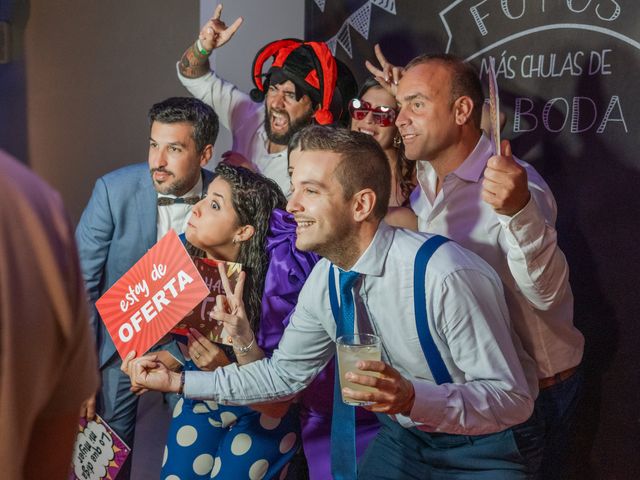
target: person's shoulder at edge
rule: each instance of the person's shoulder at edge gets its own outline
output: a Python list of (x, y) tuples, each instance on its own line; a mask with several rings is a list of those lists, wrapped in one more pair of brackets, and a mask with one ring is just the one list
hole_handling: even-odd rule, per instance
[[(0, 189), (4, 192), (13, 192), (12, 195), (20, 194), (23, 197), (29, 199), (33, 202), (36, 198), (41, 199), (46, 199), (47, 203), (54, 199), (56, 203), (55, 207), (63, 209), (62, 200), (58, 192), (45, 181), (37, 175), (26, 165), (19, 162), (6, 152), (0, 150), (0, 169), (3, 173), (0, 176)], [(9, 205), (9, 202), (0, 202), (3, 204)]]

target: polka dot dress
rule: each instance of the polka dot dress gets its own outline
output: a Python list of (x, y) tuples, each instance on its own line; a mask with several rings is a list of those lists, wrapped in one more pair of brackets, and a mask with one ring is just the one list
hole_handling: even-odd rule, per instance
[[(273, 418), (244, 406), (228, 406), (209, 401), (192, 400), (181, 398), (175, 406), (164, 452), (161, 476), (163, 480), (209, 479), (240, 480), (280, 479), (285, 477), (288, 463), (298, 448), (300, 439), (297, 413), (292, 409), (281, 419)], [(194, 369), (193, 365), (188, 362), (185, 368)]]

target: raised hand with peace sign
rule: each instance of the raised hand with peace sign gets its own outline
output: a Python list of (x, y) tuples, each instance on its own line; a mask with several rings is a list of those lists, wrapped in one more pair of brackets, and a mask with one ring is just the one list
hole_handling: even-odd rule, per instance
[(224, 329), (232, 339), (234, 351), (240, 364), (244, 364), (264, 357), (264, 353), (256, 344), (256, 339), (248, 318), (244, 304), (243, 296), (246, 273), (242, 271), (239, 275), (234, 289), (232, 289), (226, 271), (226, 266), (225, 262), (219, 262), (218, 267), (225, 294), (217, 296), (215, 306), (209, 315), (215, 320), (224, 324)]
[(383, 54), (378, 43), (374, 47), (375, 54), (380, 66), (379, 68), (374, 65), (369, 61), (365, 61), (365, 65), (368, 70), (374, 77), (382, 87), (395, 97), (397, 92), (397, 86), (405, 68), (396, 66), (390, 63)]

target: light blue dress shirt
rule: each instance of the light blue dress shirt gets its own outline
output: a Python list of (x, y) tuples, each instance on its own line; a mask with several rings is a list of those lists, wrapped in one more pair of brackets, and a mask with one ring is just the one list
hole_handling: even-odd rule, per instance
[[(455, 383), (435, 385), (420, 345), (415, 323), (413, 297), (413, 265), (416, 252), (429, 235), (393, 228), (381, 222), (373, 241), (351, 269), (363, 274), (354, 288), (356, 296), (356, 330), (363, 332), (371, 331), (382, 337), (383, 359), (413, 383), (415, 390), (415, 404), (408, 417), (395, 414), (395, 419), (405, 427), (415, 426), (427, 431), (474, 435), (496, 432), (525, 421), (531, 414), (537, 391), (535, 365), (510, 329), (508, 313), (500, 278), (481, 258), (453, 242), (447, 242), (435, 252), (427, 268), (425, 282), (427, 296), (428, 328)], [(334, 354), (336, 325), (331, 311), (328, 290), (328, 261), (324, 258), (315, 267), (301, 291), (296, 309), (273, 356), (241, 367), (234, 364), (211, 372), (186, 372), (184, 391), (187, 397), (242, 404), (291, 397), (307, 386)]]

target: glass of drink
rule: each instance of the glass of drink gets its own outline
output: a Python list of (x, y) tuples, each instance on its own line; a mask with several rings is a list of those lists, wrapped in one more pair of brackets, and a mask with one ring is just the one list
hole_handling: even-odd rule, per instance
[[(362, 372), (356, 366), (357, 362), (361, 360), (370, 360), (381, 361), (381, 346), (380, 337), (372, 334), (351, 334), (339, 337), (336, 342), (337, 344), (338, 364), (341, 389), (347, 387), (355, 391), (368, 392), (375, 392), (375, 388), (362, 385), (350, 382), (345, 379), (346, 373), (350, 371), (357, 374), (361, 374), (372, 376), (380, 376), (375, 372)], [(343, 402), (349, 405), (358, 406), (367, 405), (373, 403), (353, 399), (344, 396), (342, 395)]]

